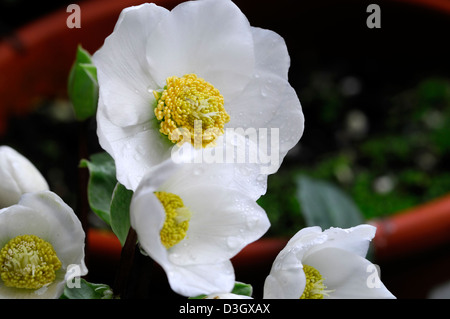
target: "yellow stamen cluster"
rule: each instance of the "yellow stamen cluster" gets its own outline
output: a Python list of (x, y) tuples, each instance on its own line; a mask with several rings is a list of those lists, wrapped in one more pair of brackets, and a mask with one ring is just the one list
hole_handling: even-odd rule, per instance
[(34, 235), (22, 235), (12, 239), (0, 250), (0, 276), (6, 286), (10, 287), (32, 289), (38, 289), (51, 283), (55, 280), (56, 275), (55, 273), (62, 265), (55, 252), (51, 244)]
[(157, 104), (154, 111), (157, 119), (160, 121), (160, 132), (165, 135), (174, 143), (182, 143), (189, 141), (196, 147), (205, 147), (209, 145), (214, 145), (216, 138), (224, 133), (224, 126), (230, 119), (224, 108), (224, 99), (219, 90), (209, 83), (193, 74), (187, 74), (182, 77), (173, 76), (166, 79), (166, 85), (163, 92), (153, 91)]
[(188, 208), (185, 207), (183, 201), (179, 196), (172, 193), (164, 192), (155, 192), (156, 196), (162, 204), (166, 213), (166, 218), (163, 227), (160, 232), (161, 240), (164, 246), (168, 249), (177, 244), (185, 238), (189, 225), (189, 221), (191, 217), (191, 213)]
[(306, 285), (303, 293), (299, 299), (322, 299), (326, 296), (329, 291), (326, 290), (327, 287), (323, 283), (324, 280), (318, 270), (308, 265), (303, 265), (303, 270), (305, 274), (306, 278)]

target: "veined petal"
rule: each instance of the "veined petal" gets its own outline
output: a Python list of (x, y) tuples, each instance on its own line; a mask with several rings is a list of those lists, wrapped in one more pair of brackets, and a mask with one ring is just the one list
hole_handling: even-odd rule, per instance
[(145, 48), (149, 37), (160, 21), (169, 13), (167, 9), (153, 4), (144, 4), (139, 6), (126, 8), (122, 11), (112, 34), (106, 38), (104, 44), (93, 56), (93, 61), (96, 67), (100, 90), (98, 94), (102, 97), (104, 105), (99, 105), (99, 109), (105, 107), (105, 114), (111, 122), (118, 126), (124, 127), (145, 122), (154, 117), (151, 105), (154, 98), (151, 89), (158, 88), (150, 71), (145, 54)]
[(328, 289), (332, 291), (328, 297), (338, 299), (343, 299), (347, 298), (354, 299), (383, 298), (396, 298), (387, 289), (379, 279), (375, 285), (372, 279), (374, 269), (372, 263), (366, 259), (358, 255), (342, 249), (328, 247), (314, 252), (304, 259), (303, 262), (317, 269), (324, 279), (324, 283)]
[(215, 263), (232, 258), (243, 248), (248, 244), (260, 238), (270, 228), (270, 223), (264, 210), (253, 200), (236, 191), (226, 189), (225, 187), (206, 184), (201, 186), (187, 188), (178, 193), (185, 205), (192, 213), (186, 237), (180, 244), (170, 248), (170, 260), (179, 265), (186, 265), (198, 263)]
[(254, 61), (253, 41), (248, 20), (238, 7), (228, 0), (206, 0), (204, 1), (190, 1), (184, 2), (174, 8), (168, 16), (159, 23), (154, 32), (149, 35), (146, 54), (151, 74), (161, 88), (165, 85), (165, 80), (170, 76), (182, 76), (193, 72), (219, 89), (225, 100), (230, 100), (242, 91), (253, 73)]

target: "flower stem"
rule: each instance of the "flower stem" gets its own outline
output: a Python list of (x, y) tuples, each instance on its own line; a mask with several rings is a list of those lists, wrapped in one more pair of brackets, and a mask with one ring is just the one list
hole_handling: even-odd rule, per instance
[(120, 261), (113, 288), (113, 291), (116, 298), (127, 298), (130, 294), (128, 284), (135, 257), (137, 246), (137, 235), (135, 230), (131, 227), (130, 227), (125, 243), (122, 249), (121, 254)]

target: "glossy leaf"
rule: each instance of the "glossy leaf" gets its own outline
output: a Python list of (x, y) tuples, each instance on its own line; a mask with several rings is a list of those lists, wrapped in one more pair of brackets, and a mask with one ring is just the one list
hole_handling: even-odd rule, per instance
[(111, 289), (108, 285), (104, 284), (100, 284), (90, 283), (83, 279), (84, 278), (79, 278), (77, 283), (70, 287), (66, 284), (63, 295), (59, 299), (113, 299), (113, 294)]
[(247, 296), (251, 297), (253, 293), (253, 287), (249, 284), (242, 283), (240, 282), (236, 282), (234, 287), (232, 291), (233, 294)]
[(133, 194), (132, 190), (129, 190), (119, 183), (118, 182), (114, 190), (110, 208), (110, 213), (111, 227), (113, 231), (123, 246), (126, 240), (129, 231), (130, 225), (130, 212), (129, 214), (130, 205)]
[(110, 155), (105, 152), (91, 155), (90, 161), (86, 160), (82, 160), (79, 167), (88, 167), (90, 174), (87, 191), (88, 193), (88, 199), (91, 209), (95, 213), (104, 221), (108, 224), (111, 225), (110, 210), (111, 200), (117, 183), (115, 165), (114, 161)]
[(75, 61), (69, 73), (68, 86), (68, 94), (73, 106), (76, 118), (81, 121), (95, 115), (98, 101), (98, 90), (97, 71), (95, 66), (93, 65), (90, 54), (79, 45), (77, 52)]

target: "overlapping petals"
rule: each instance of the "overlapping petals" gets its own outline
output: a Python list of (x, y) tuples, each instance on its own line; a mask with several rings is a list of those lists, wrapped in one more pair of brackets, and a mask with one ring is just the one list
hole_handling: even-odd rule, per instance
[[(374, 265), (365, 258), (370, 242), (375, 234), (375, 227), (368, 225), (360, 225), (349, 229), (333, 228), (322, 231), (320, 227), (309, 227), (301, 230), (291, 238), (284, 249), (279, 253), (265, 282), (264, 291), (264, 298), (299, 299), (306, 289), (307, 280), (304, 269), (306, 264), (318, 271), (322, 277), (325, 288), (322, 297), (339, 299), (350, 298), (354, 299), (363, 298), (395, 298), (382, 283), (378, 273), (374, 273), (375, 269)], [(373, 275), (376, 275), (376, 282), (371, 281)]]
[(287, 75), (290, 62), (284, 39), (272, 31), (251, 27), (245, 15), (230, 0), (201, 0), (182, 3), (170, 11), (153, 4), (145, 4), (125, 9), (121, 14), (113, 33), (106, 39), (103, 47), (94, 54), (93, 59), (98, 71), (100, 93), (97, 117), (99, 141), (103, 148), (111, 154), (116, 162), (118, 180), (128, 188), (135, 190), (142, 176), (151, 168), (168, 158), (173, 144), (159, 132), (159, 124), (153, 112), (156, 101), (153, 92), (164, 89), (167, 77), (195, 74), (209, 82), (221, 92), (225, 101), (224, 108), (231, 118), (224, 128), (263, 128), (268, 129), (268, 134), (264, 137), (266, 141), (274, 141), (270, 147), (279, 154), (277, 162), (269, 167), (266, 173), (272, 173), (277, 170), (287, 152), (297, 143), (303, 132), (303, 113), (295, 91), (288, 82)]
[[(222, 291), (231, 291), (235, 282), (233, 266), (229, 260), (248, 244), (258, 239), (266, 232), (270, 225), (264, 210), (257, 205), (254, 199), (243, 191), (243, 184), (230, 180), (228, 184), (221, 183), (219, 178), (227, 169), (229, 177), (233, 175), (234, 166), (194, 164), (175, 165), (170, 159), (158, 166), (144, 178), (133, 196), (130, 213), (132, 227), (136, 230), (140, 244), (146, 253), (162, 266), (166, 272), (171, 288), (181, 295), (194, 296)], [(163, 246), (160, 235), (166, 216), (165, 208), (154, 194), (156, 191), (172, 193), (180, 197), (191, 213), (188, 230), (184, 239), (169, 249)]]
[[(57, 256), (61, 263), (61, 267), (55, 272), (56, 277), (53, 281), (39, 289), (32, 289), (9, 287), (0, 279), (0, 298), (17, 298), (21, 299), (38, 298), (50, 299), (58, 298), (62, 295), (66, 282), (73, 279), (73, 276), (82, 276), (88, 273), (84, 261), (85, 234), (80, 222), (71, 208), (64, 203), (62, 199), (52, 192), (48, 191), (43, 191), (24, 194), (18, 203), (9, 207), (0, 210), (0, 249), (4, 247), (10, 240), (18, 236), (29, 235), (36, 236), (51, 244)], [(78, 271), (73, 271), (72, 266), (78, 267)]]

